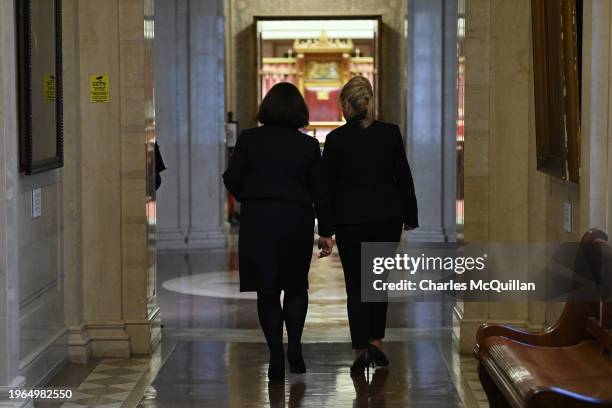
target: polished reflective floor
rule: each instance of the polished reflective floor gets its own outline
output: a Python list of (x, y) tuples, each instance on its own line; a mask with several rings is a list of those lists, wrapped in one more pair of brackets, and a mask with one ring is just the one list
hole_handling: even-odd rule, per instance
[(162, 348), (163, 364), (139, 405), (143, 407), (385, 407), (463, 407), (457, 376), (458, 367), (453, 367), (451, 332), (451, 304), (441, 302), (409, 303), (391, 303), (389, 310), (386, 350), (392, 362), (388, 369), (379, 369), (366, 376), (351, 377), (349, 369), (352, 359), (346, 309), (343, 274), (337, 253), (326, 259), (317, 259), (314, 247), (310, 276), (310, 301), (304, 337), (304, 354), (309, 371), (304, 375), (288, 374), (284, 385), (269, 384), (266, 375), (268, 363), (267, 348), (259, 328), (254, 294), (238, 292), (237, 253), (231, 249), (198, 251), (186, 253), (169, 252), (158, 254), (158, 298), (164, 326)]
[(269, 384), (266, 378), (267, 362), (267, 349), (264, 343), (237, 343), (197, 341), (184, 341), (178, 342), (153, 383), (155, 395), (140, 402), (143, 407), (371, 407), (457, 407), (462, 405), (436, 343), (428, 340), (387, 343), (387, 350), (393, 361), (388, 369), (379, 369), (370, 374), (367, 379), (365, 375), (351, 377), (348, 369), (352, 354), (346, 344), (329, 343), (309, 344), (304, 345), (304, 353), (308, 366), (308, 371), (305, 375), (289, 374), (284, 384)]
[[(255, 293), (240, 293), (238, 287), (237, 255), (233, 242), (229, 249), (222, 249), (188, 252), (177, 252), (159, 253), (158, 258), (158, 299), (166, 334), (192, 333), (212, 328), (225, 330), (234, 329), (259, 329), (256, 310)], [(318, 259), (314, 248), (309, 277), (310, 286), (309, 295), (309, 306), (306, 324), (306, 337), (309, 328), (317, 330), (332, 329), (331, 334), (338, 334), (339, 329), (343, 335), (348, 336), (348, 326), (346, 313), (346, 300), (342, 268), (336, 251), (328, 258)], [(441, 302), (432, 302), (390, 303), (387, 327), (407, 329), (436, 329), (450, 326), (452, 305), (441, 298)]]
[(488, 406), (482, 390), (475, 394), (470, 391), (479, 386), (473, 357), (458, 355), (452, 341), (451, 326), (452, 305), (441, 299), (437, 302), (390, 303), (384, 347), (391, 361), (389, 369), (378, 369), (365, 376), (350, 377), (349, 367), (352, 361), (342, 269), (336, 253), (329, 258), (318, 260), (314, 247), (310, 278), (310, 302), (303, 339), (304, 355), (308, 371), (305, 375), (287, 374), (284, 384), (269, 384), (267, 379), (268, 355), (265, 340), (259, 328), (254, 294), (238, 292), (237, 256), (234, 241), (229, 248), (186, 252), (162, 252), (158, 254), (157, 297), (163, 324), (161, 343), (140, 372), (126, 372), (143, 365), (143, 358), (136, 356), (128, 360), (92, 359), (88, 366), (70, 365), (52, 383), (58, 386), (74, 388), (76, 394), (73, 400), (64, 404), (35, 404), (44, 408), (71, 407), (215, 407), (455, 407)]

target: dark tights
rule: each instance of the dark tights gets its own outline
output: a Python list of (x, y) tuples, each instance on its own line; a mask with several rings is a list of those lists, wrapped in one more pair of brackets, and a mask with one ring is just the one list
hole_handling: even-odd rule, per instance
[(288, 337), (288, 354), (290, 361), (293, 359), (302, 359), (301, 348), (301, 338), (307, 312), (308, 304), (308, 295), (307, 291), (297, 291), (293, 292), (285, 292), (282, 306), (281, 308), (280, 293), (272, 295), (258, 293), (257, 303), (257, 307), (260, 324), (265, 336), (270, 352), (270, 363), (276, 365), (284, 365), (283, 333), (283, 321), (285, 324)]

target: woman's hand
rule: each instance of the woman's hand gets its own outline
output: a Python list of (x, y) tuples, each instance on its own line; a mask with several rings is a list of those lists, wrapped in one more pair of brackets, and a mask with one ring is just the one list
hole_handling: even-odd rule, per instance
[(329, 256), (332, 252), (334, 244), (333, 241), (334, 240), (330, 237), (319, 237), (318, 244), (318, 248), (321, 250), (318, 257), (321, 258)]
[(409, 225), (410, 224), (404, 223), (404, 229), (405, 231), (409, 231), (414, 229), (414, 227)]

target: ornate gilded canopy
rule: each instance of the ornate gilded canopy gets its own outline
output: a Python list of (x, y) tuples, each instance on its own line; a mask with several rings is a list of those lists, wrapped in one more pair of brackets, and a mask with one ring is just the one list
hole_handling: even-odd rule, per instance
[(297, 39), (294, 41), (293, 48), (295, 52), (299, 54), (304, 53), (350, 53), (353, 49), (354, 46), (352, 40), (333, 39), (329, 39), (325, 31), (322, 31), (319, 38), (315, 40), (311, 39), (301, 40)]

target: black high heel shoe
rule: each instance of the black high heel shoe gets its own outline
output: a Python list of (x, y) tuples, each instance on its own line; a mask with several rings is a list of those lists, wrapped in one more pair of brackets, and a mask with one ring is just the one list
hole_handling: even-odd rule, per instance
[(366, 350), (357, 357), (354, 361), (350, 369), (352, 375), (356, 374), (360, 374), (366, 371), (366, 375), (369, 376), (369, 369), (370, 367), (374, 368), (374, 361), (371, 356), (369, 350)]
[(371, 344), (368, 349), (371, 355), (371, 357), (377, 367), (386, 367), (389, 365), (389, 361), (384, 352), (374, 345)]

